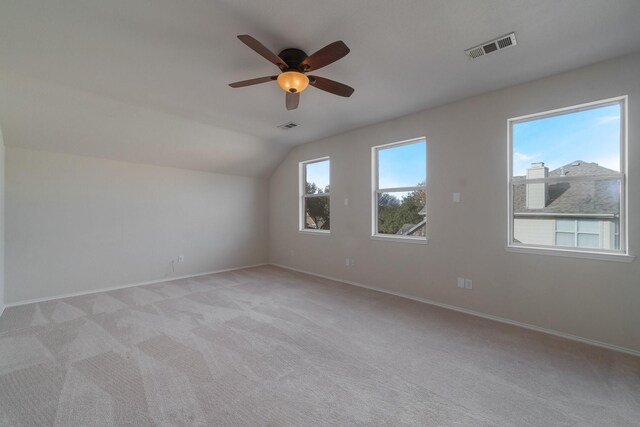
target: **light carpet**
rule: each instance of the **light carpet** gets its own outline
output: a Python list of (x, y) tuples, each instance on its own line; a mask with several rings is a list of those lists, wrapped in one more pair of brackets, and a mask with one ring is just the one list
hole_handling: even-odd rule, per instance
[(0, 319), (0, 425), (110, 426), (117, 425), (201, 426), (410, 425), (435, 426), (613, 426), (640, 425), (640, 359), (630, 356), (364, 289), (274, 267), (266, 266), (8, 308)]

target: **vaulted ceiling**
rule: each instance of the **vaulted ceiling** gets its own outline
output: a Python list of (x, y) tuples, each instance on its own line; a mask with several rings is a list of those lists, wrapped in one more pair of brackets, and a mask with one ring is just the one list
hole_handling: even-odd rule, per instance
[[(8, 0), (0, 3), (0, 122), (7, 145), (241, 175), (267, 176), (292, 146), (453, 101), (640, 50), (640, 2), (636, 0), (402, 0), (272, 0), (268, 1), (232, 0)], [(278, 69), (237, 40), (237, 34), (251, 34), (275, 52), (294, 46), (310, 53), (336, 40), (343, 40), (352, 50), (345, 58), (321, 70), (316, 74), (354, 86), (356, 92), (348, 100), (311, 88), (302, 93), (300, 107), (292, 112), (284, 108), (284, 93), (274, 82), (236, 90), (228, 87), (229, 82), (273, 74)], [(469, 61), (463, 50), (515, 30), (519, 45), (489, 56)], [(292, 120), (301, 127), (284, 132), (275, 126)]]

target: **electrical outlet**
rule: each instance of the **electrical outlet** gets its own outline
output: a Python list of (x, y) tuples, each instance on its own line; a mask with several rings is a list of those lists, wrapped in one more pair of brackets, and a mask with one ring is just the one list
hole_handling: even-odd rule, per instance
[(453, 195), (453, 202), (455, 203), (459, 203), (460, 201), (460, 193), (458, 192), (454, 192)]
[(179, 256), (178, 259), (178, 263), (180, 263), (184, 262), (184, 256)]
[(295, 252), (292, 248), (289, 252), (289, 254), (292, 258), (293, 257), (295, 256)]
[(464, 279), (464, 287), (467, 289), (472, 289), (472, 280), (470, 279)]
[(457, 287), (465, 289), (465, 279), (460, 277), (458, 277), (457, 280)]
[(351, 258), (346, 258), (345, 261), (345, 265), (348, 267), (354, 266), (355, 264), (355, 259)]

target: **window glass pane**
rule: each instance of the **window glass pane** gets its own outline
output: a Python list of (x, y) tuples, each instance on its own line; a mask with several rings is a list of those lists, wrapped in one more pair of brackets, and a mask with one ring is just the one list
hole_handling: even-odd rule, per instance
[(542, 162), (548, 170), (548, 176), (599, 175), (620, 172), (621, 114), (621, 105), (617, 103), (612, 105), (599, 106), (594, 108), (519, 122), (513, 124), (513, 154), (512, 161), (514, 177), (524, 177), (532, 174), (541, 179), (543, 171), (535, 169), (534, 165)]
[(573, 219), (557, 219), (556, 224), (556, 230), (558, 231), (571, 232), (575, 232), (576, 225), (576, 221)]
[(414, 143), (378, 149), (378, 189), (406, 187), (414, 187), (419, 185), (423, 185), (426, 181), (426, 140), (420, 140)]
[[(599, 249), (619, 250), (619, 239), (615, 239), (615, 230), (620, 218), (620, 191), (621, 181), (617, 179), (605, 180), (549, 182), (546, 187), (532, 186), (524, 181), (515, 181), (512, 187), (513, 203), (513, 239), (515, 243), (549, 246), (575, 246), (575, 232), (597, 234), (601, 233), (601, 223), (606, 223), (604, 238), (597, 242)], [(542, 205), (530, 206), (532, 196), (542, 200)], [(584, 218), (585, 215), (600, 217), (598, 218)], [(563, 233), (568, 233), (574, 237), (569, 237)]]
[(599, 234), (600, 232), (599, 221), (594, 219), (580, 219), (577, 221), (578, 229), (578, 233), (592, 233)]
[(424, 190), (409, 192), (388, 192), (378, 193), (378, 234), (387, 234), (409, 236), (426, 236), (426, 195)]
[(621, 115), (624, 109), (622, 101), (604, 105), (599, 105), (549, 116), (527, 119), (512, 123), (512, 165), (513, 171), (511, 193), (513, 203), (512, 234), (513, 242), (533, 245), (575, 247), (611, 250), (620, 250), (620, 239), (615, 230), (620, 223), (622, 198), (622, 181), (618, 176), (626, 171), (621, 169), (621, 150), (623, 133)]
[(615, 249), (620, 249), (619, 228), (619, 220), (614, 222), (605, 222), (604, 231), (605, 229), (605, 236), (610, 233), (610, 245)]
[(329, 196), (320, 196), (316, 197), (304, 197), (304, 228), (307, 229), (330, 230), (330, 200)]
[(599, 235), (591, 234), (578, 234), (578, 247), (583, 248), (600, 248), (600, 240)]
[(556, 245), (558, 246), (571, 247), (575, 247), (575, 234), (573, 233), (565, 233), (559, 232), (557, 233), (556, 234)]
[(306, 171), (305, 194), (329, 193), (330, 177), (330, 163), (329, 159), (312, 163), (306, 163), (305, 165)]

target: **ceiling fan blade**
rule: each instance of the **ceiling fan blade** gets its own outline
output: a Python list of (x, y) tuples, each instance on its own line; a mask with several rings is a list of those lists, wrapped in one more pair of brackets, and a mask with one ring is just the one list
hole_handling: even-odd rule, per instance
[(306, 72), (316, 70), (332, 63), (347, 55), (350, 51), (350, 50), (343, 41), (337, 41), (328, 45), (304, 59), (300, 65), (302, 70)]
[(286, 94), (286, 106), (287, 110), (292, 110), (297, 108), (299, 104), (300, 94), (299, 92), (294, 93), (288, 92)]
[(349, 97), (354, 93), (354, 89), (344, 84), (328, 79), (320, 77), (314, 76), (309, 75), (309, 84), (317, 88), (331, 93), (340, 96), (345, 97)]
[(232, 83), (228, 84), (233, 88), (238, 88), (267, 82), (277, 80), (277, 76), (267, 76), (265, 77), (256, 78)]
[(244, 43), (249, 47), (262, 56), (277, 66), (282, 70), (287, 68), (286, 64), (279, 56), (272, 52), (257, 40), (249, 35), (238, 35), (237, 37)]

